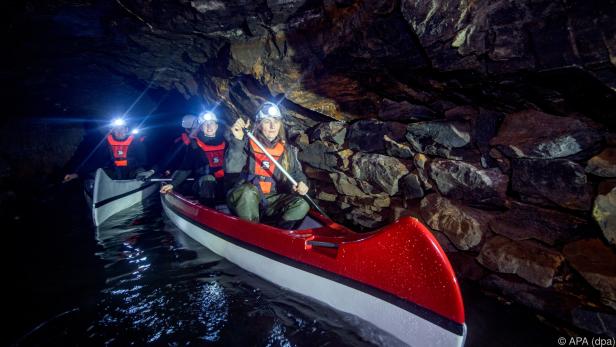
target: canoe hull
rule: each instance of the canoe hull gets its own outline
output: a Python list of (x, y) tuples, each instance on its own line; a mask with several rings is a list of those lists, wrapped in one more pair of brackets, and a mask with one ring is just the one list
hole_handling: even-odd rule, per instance
[(117, 213), (141, 202), (153, 194), (158, 190), (158, 184), (153, 182), (144, 182), (137, 180), (112, 180), (102, 169), (98, 169), (96, 173), (93, 192), (92, 199), (88, 201), (91, 207), (94, 224), (98, 226), (105, 222), (109, 218)]
[[(202, 223), (198, 213), (191, 213), (199, 210), (190, 209), (182, 210), (178, 208), (178, 199), (167, 196), (162, 199), (164, 210), (173, 223), (190, 237), (231, 262), (277, 285), (318, 300), (338, 310), (352, 314), (372, 324), (394, 336), (403, 342), (413, 346), (463, 346), (467, 328), (464, 323), (455, 322), (377, 288), (368, 283), (364, 283), (310, 264), (287, 257), (278, 253), (235, 238), (223, 230), (217, 230)], [(247, 230), (246, 232), (258, 233), (258, 230)], [(220, 216), (211, 215), (213, 219), (220, 219)]]

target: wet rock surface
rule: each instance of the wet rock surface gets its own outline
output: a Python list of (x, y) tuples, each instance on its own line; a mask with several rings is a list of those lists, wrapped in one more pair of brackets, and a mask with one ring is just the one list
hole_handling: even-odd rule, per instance
[(602, 138), (597, 128), (584, 121), (573, 118), (561, 117), (547, 114), (539, 111), (530, 110), (507, 115), (496, 136), (489, 142), (510, 158), (545, 159), (551, 159), (568, 157), (587, 152), (596, 148)]
[(527, 197), (531, 201), (552, 203), (562, 207), (577, 210), (590, 210), (592, 202), (592, 188), (589, 183), (584, 169), (578, 163), (563, 159), (558, 159), (549, 161), (529, 159), (519, 159), (512, 162), (512, 189), (517, 192)]
[(613, 189), (606, 194), (601, 194), (596, 197), (593, 209), (593, 216), (603, 232), (603, 234), (608, 241), (614, 245), (616, 245), (616, 189)]
[(616, 254), (599, 240), (594, 239), (592, 240), (582, 240), (574, 242), (565, 246), (563, 252), (568, 261), (576, 271), (580, 273), (588, 283), (600, 292), (601, 296), (605, 303), (613, 308), (616, 308)]
[(490, 220), (495, 216), (488, 212), (468, 207), (442, 197), (437, 194), (432, 194), (421, 200), (421, 216), (430, 228), (444, 233), (459, 250), (468, 250), (477, 246), (488, 231), (488, 227)]
[(506, 198), (506, 193), (508, 182), (508, 177), (504, 175), (497, 169), (483, 169), (475, 165), (466, 162), (435, 159), (430, 164), (430, 176), (435, 183), (437, 188), (442, 195), (455, 199), (477, 204), (483, 204), (504, 205)]
[(536, 206), (519, 203), (513, 203), (510, 209), (490, 220), (489, 225), (492, 231), (513, 240), (520, 240), (533, 239), (541, 241), (552, 246), (558, 243), (562, 243), (576, 238), (580, 238), (587, 234), (590, 227), (585, 219), (580, 218), (556, 211), (547, 209), (540, 208)]
[(515, 274), (528, 281), (541, 287), (548, 287), (552, 285), (554, 276), (558, 268), (565, 259), (560, 253), (551, 250), (535, 243), (527, 241), (516, 242), (500, 236), (496, 236), (487, 241), (477, 259), (481, 264), (494, 271), (505, 273)]

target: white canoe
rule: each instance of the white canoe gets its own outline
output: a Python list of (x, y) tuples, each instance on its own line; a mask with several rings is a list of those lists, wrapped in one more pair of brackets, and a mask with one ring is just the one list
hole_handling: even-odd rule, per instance
[(98, 169), (96, 173), (91, 199), (86, 193), (86, 196), (91, 207), (93, 220), (96, 226), (100, 225), (113, 215), (134, 205), (140, 203), (149, 196), (158, 191), (159, 185), (157, 182), (145, 182), (138, 180), (114, 180), (109, 177), (103, 169)]

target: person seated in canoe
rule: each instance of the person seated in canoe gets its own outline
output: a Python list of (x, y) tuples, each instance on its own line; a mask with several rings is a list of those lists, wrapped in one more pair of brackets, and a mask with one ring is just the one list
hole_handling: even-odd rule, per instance
[(191, 145), (194, 141), (200, 126), (199, 118), (196, 116), (191, 114), (187, 114), (181, 119), (181, 124), (183, 131), (173, 140), (173, 144), (167, 153), (162, 156), (163, 160), (155, 165), (155, 172), (163, 172), (163, 176), (169, 176), (178, 168), (182, 161), (186, 148)]
[(200, 125), (200, 129), (186, 149), (182, 162), (179, 167), (172, 175), (172, 179), (171, 183), (162, 186), (160, 192), (164, 194), (168, 193), (180, 186), (187, 178), (193, 174), (199, 177), (193, 187), (193, 191), (199, 198), (202, 203), (208, 206), (213, 206), (216, 202), (224, 199), (224, 182), (223, 184), (224, 172), (223, 167), (226, 144), (223, 127), (219, 126), (218, 120), (215, 114), (211, 112), (207, 112), (199, 118)]
[(297, 149), (289, 144), (286, 139), (282, 113), (276, 104), (267, 101), (261, 107), (256, 117), (255, 132), (254, 136), (270, 155), (280, 163), (298, 184), (294, 186), (290, 186), (280, 169), (271, 161), (257, 143), (246, 136), (245, 131), (250, 125), (250, 121), (246, 122), (240, 118), (232, 126), (228, 149), (225, 158), (225, 170), (229, 176), (229, 182), (236, 176), (236, 184), (229, 191), (227, 195), (227, 202), (230, 209), (233, 213), (243, 219), (258, 222), (263, 219), (269, 223), (273, 222), (281, 228), (290, 229), (296, 228), (306, 215), (309, 210), (309, 204), (301, 197), (308, 192), (307, 179), (297, 158)]
[(138, 129), (129, 130), (128, 124), (126, 120), (122, 118), (117, 118), (112, 121), (110, 131), (99, 145), (93, 149), (93, 153), (82, 161), (78, 168), (72, 173), (65, 175), (63, 182), (67, 182), (82, 176), (90, 174), (94, 172), (99, 168), (103, 168), (112, 179), (122, 180), (123, 179), (145, 179), (154, 174), (153, 170), (146, 171), (145, 168), (147, 157), (144, 143), (144, 137), (140, 136)]

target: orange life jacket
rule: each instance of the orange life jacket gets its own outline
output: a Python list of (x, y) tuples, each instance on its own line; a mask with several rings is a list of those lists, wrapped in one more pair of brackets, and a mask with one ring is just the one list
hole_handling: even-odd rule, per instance
[(198, 146), (202, 149), (206, 156), (208, 160), (209, 167), (211, 172), (213, 171), (216, 179), (221, 179), (224, 175), (223, 165), (224, 161), (224, 152), (226, 145), (224, 141), (217, 145), (208, 145), (203, 142), (197, 138), (196, 141)]
[[(251, 151), (254, 158), (254, 167), (250, 168), (250, 174), (254, 175), (263, 194), (268, 194), (271, 192), (274, 182), (273, 177), (277, 167), (270, 160), (257, 144), (251, 139), (250, 141)], [(278, 161), (284, 152), (285, 150), (285, 146), (282, 142), (278, 142), (273, 148), (266, 148), (268, 153), (275, 159)]]
[(124, 167), (128, 166), (128, 151), (129, 147), (134, 139), (134, 135), (131, 135), (126, 139), (122, 141), (115, 140), (111, 133), (107, 136), (107, 141), (111, 147), (112, 152), (114, 159), (114, 163), (116, 167)]
[(191, 141), (187, 133), (186, 134), (185, 132), (181, 134), (181, 139), (184, 144), (188, 146), (189, 144), (190, 146)]

